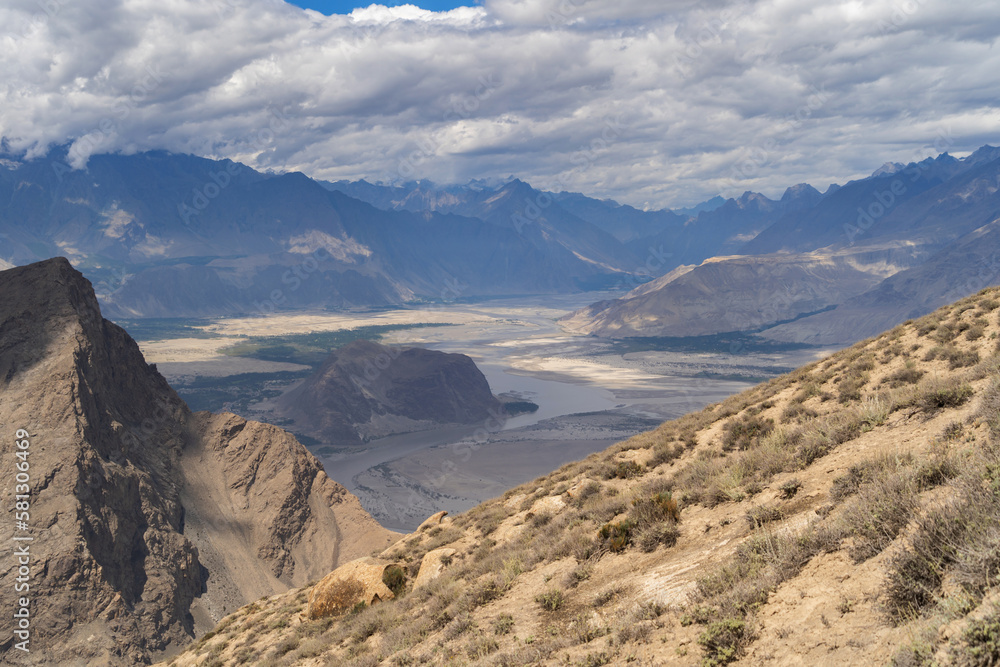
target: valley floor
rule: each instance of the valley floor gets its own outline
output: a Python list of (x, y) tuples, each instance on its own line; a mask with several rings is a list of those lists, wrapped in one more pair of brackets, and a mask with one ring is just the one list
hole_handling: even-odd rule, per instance
[[(295, 433), (295, 424), (276, 418), (273, 400), (298, 384), (311, 367), (293, 355), (286, 358), (235, 355), (232, 347), (265, 337), (279, 341), (299, 340), (306, 335), (333, 335), (362, 327), (371, 328), (385, 344), (414, 345), (470, 355), (486, 376), (494, 393), (519, 397), (540, 405), (537, 412), (482, 424), (391, 436), (370, 442), (365, 448), (347, 449), (303, 438), (304, 443), (319, 457), (331, 478), (345, 485), (384, 526), (398, 530), (412, 531), (424, 518), (442, 509), (454, 512), (465, 510), (510, 488), (659, 424), (712, 403), (827, 354), (831, 349), (801, 349), (747, 353), (738, 346), (718, 350), (662, 345), (623, 346), (603, 339), (567, 334), (556, 320), (577, 307), (607, 295), (590, 293), (581, 295), (503, 299), (366, 313), (300, 313), (265, 317), (219, 320), (199, 324), (207, 338), (162, 335), (156, 340), (139, 341), (145, 355), (195, 408), (227, 409), (249, 418), (275, 423)], [(198, 406), (205, 384), (213, 387), (208, 398), (216, 397), (218, 386), (233, 393), (234, 400)]]

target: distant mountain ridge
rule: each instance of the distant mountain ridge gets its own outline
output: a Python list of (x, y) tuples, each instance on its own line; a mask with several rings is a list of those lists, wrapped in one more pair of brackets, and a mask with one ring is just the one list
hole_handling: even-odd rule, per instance
[[(842, 344), (893, 325), (902, 315), (919, 314), (958, 296), (946, 283), (991, 283), (992, 278), (974, 275), (951, 251), (1000, 215), (997, 194), (1000, 148), (984, 146), (962, 160), (946, 154), (905, 165), (887, 162), (870, 176), (820, 191), (807, 184), (791, 185), (777, 201), (752, 191), (727, 200), (714, 199), (685, 211), (646, 211), (576, 193), (543, 192), (517, 179), (443, 186), (424, 181), (395, 185), (315, 181), (300, 173), (264, 174), (235, 163), (160, 152), (92, 157), (85, 172), (63, 166), (58, 152), (34, 161), (5, 160), (0, 169), (0, 267), (22, 264), (55, 254), (66, 255), (93, 280), (106, 313), (117, 318), (211, 316), (317, 309), (362, 309), (469, 298), (563, 293), (637, 287), (635, 291), (572, 315), (573, 328), (600, 336), (680, 336), (755, 330), (779, 340)], [(991, 257), (994, 234), (984, 233), (974, 254)], [(918, 271), (933, 258), (942, 280)], [(894, 305), (880, 311), (872, 303), (891, 292)], [(761, 289), (745, 284), (751, 264)]]
[[(509, 201), (494, 200), (495, 215), (489, 222), (450, 211), (386, 211), (324, 187), (300, 173), (263, 174), (236, 163), (161, 152), (92, 156), (85, 170), (69, 170), (55, 151), (50, 157), (24, 162), (6, 161), (0, 171), (0, 233), (4, 242), (0, 254), (6, 264), (19, 265), (63, 254), (94, 281), (107, 314), (117, 317), (170, 317), (260, 313), (307, 308), (381, 307), (409, 302), (473, 296), (570, 292), (614, 286), (634, 270), (638, 260), (611, 236), (581, 220), (548, 212), (536, 221), (520, 195), (533, 196), (522, 183), (511, 185)], [(514, 211), (526, 222), (511, 221)]]
[[(728, 254), (696, 263), (641, 286), (617, 299), (596, 303), (565, 317), (566, 326), (578, 332), (610, 337), (691, 336), (750, 331), (772, 340), (827, 345), (849, 344), (1000, 281), (1000, 239), (994, 229), (1000, 217), (1000, 149), (986, 145), (962, 160), (946, 154), (916, 163), (879, 168), (871, 177), (851, 182), (822, 194), (807, 185), (788, 190), (782, 201), (798, 202), (780, 211), (768, 199), (757, 207), (766, 226)], [(717, 211), (744, 201), (754, 202), (751, 194), (731, 201)], [(702, 213), (698, 223), (709, 219)]]

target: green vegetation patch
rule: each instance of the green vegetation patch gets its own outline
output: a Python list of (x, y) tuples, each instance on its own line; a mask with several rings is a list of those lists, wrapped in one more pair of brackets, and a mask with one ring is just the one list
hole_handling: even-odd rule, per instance
[(221, 334), (203, 330), (207, 326), (213, 324), (214, 320), (202, 319), (174, 318), (146, 318), (142, 319), (122, 319), (115, 322), (129, 333), (131, 337), (138, 342), (146, 342), (185, 338), (197, 338), (202, 339), (219, 338)]
[(357, 340), (365, 340), (378, 341), (385, 334), (393, 331), (431, 327), (451, 326), (445, 323), (419, 323), (396, 325), (372, 325), (343, 330), (267, 337), (252, 337), (221, 350), (225, 355), (277, 362), (296, 363), (315, 367), (321, 364), (333, 350)]

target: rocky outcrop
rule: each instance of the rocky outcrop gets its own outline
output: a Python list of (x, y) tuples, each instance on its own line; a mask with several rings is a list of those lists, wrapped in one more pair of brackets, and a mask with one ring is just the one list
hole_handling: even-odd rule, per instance
[(448, 547), (442, 547), (428, 552), (423, 558), (417, 575), (413, 583), (414, 590), (424, 587), (439, 577), (453, 558), (458, 553), (456, 549)]
[(280, 399), (278, 414), (293, 420), (297, 431), (331, 444), (350, 445), (391, 434), (422, 430), (444, 424), (472, 424), (481, 423), (499, 414), (501, 403), (492, 395), (487, 379), (468, 356), (418, 348), (395, 348), (360, 339), (333, 352), (316, 373)]
[[(30, 514), (27, 530), (5, 521), (0, 528), (0, 588), (14, 591), (13, 536), (31, 537), (30, 593), (32, 620), (31, 651), (22, 664), (143, 664), (166, 650), (182, 644), (240, 604), (323, 575), (340, 563), (391, 542), (392, 534), (379, 527), (344, 489), (330, 480), (302, 446), (280, 430), (228, 415), (192, 414), (153, 366), (147, 365), (134, 341), (120, 328), (102, 318), (92, 286), (62, 258), (0, 272), (0, 429), (3, 461), (14, 461), (14, 434), (21, 428), (29, 434)], [(12, 651), (12, 615), (0, 617), (0, 649)], [(12, 466), (1, 475), (4, 498), (13, 499), (15, 478)]]
[(395, 597), (394, 593), (385, 583), (386, 572), (393, 568), (401, 572), (401, 568), (396, 564), (365, 557), (347, 563), (329, 574), (313, 587), (310, 594), (307, 615), (311, 620), (337, 615), (353, 608), (359, 604), (372, 605)]

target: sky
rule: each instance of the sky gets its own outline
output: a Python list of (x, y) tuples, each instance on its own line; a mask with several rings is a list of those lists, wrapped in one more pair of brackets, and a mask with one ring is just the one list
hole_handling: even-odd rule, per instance
[[(360, 3), (353, 0), (317, 0), (303, 1), (289, 3), (302, 8), (311, 9), (327, 15), (338, 14), (350, 14), (354, 9), (367, 7), (374, 3)], [(474, 0), (455, 1), (431, 0), (425, 0), (410, 3), (398, 1), (384, 2), (378, 3), (384, 6), (393, 7), (406, 4), (412, 4), (420, 8), (437, 12), (450, 10), (464, 6), (473, 6), (477, 4)]]
[(820, 189), (867, 175), (886, 161), (908, 162), (946, 151), (959, 155), (1000, 140), (1000, 49), (1000, 3), (928, 0), (492, 0), (444, 11), (414, 5), (350, 7), (318, 2), (314, 11), (276, 0), (3, 0), (0, 17), (0, 147), (32, 158), (69, 143), (73, 167), (84, 168), (90, 154), (162, 149), (241, 161), (263, 170), (300, 170), (315, 178), (396, 182), (425, 178), (444, 183), (517, 176), (540, 188), (583, 192), (646, 208), (690, 205), (718, 193), (734, 197), (749, 189), (777, 198), (787, 186), (807, 181)]

